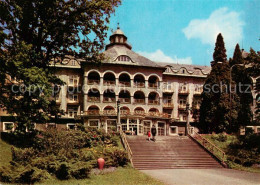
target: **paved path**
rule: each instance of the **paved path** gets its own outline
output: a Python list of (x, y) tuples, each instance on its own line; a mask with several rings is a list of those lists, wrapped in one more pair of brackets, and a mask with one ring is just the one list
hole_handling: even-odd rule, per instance
[(155, 178), (160, 180), (168, 185), (224, 185), (260, 185), (260, 174), (228, 169), (163, 169), (159, 170), (140, 170), (143, 172)]

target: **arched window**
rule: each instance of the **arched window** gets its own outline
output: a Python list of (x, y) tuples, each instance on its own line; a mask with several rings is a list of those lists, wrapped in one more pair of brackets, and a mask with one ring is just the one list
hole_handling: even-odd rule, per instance
[(133, 60), (129, 59), (131, 58), (125, 55), (121, 55), (117, 57), (116, 61), (122, 62), (126, 62), (124, 61), (129, 62)]

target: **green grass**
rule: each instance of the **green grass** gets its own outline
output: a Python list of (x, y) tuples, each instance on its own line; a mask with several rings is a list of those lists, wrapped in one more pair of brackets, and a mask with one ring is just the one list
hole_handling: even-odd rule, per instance
[(102, 175), (91, 175), (89, 178), (80, 180), (73, 179), (64, 181), (53, 179), (40, 183), (38, 184), (46, 184), (65, 185), (74, 184), (81, 185), (85, 184), (98, 185), (126, 185), (144, 185), (142, 184), (151, 185), (163, 185), (163, 183), (157, 180), (156, 180), (149, 176), (141, 172), (130, 167), (122, 168), (121, 167), (116, 169), (116, 171)]
[(0, 160), (0, 166), (4, 166), (9, 164), (9, 163), (12, 159), (11, 148), (12, 146), (0, 139), (0, 157), (1, 155)]

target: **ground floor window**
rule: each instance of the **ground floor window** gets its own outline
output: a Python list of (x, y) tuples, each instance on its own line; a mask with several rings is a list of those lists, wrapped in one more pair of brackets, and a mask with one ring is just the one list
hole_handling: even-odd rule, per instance
[(257, 132), (259, 135), (260, 131), (260, 126), (257, 126), (256, 130), (256, 134)]
[(74, 108), (68, 108), (68, 117), (71, 118), (75, 118), (73, 117), (77, 116), (78, 108), (76, 107), (72, 107)]
[(75, 130), (76, 128), (76, 124), (72, 123), (68, 123), (67, 125), (67, 129), (70, 130)]
[(122, 124), (122, 129), (123, 131), (127, 131), (127, 125), (126, 124)]
[(194, 127), (189, 127), (190, 131), (189, 129), (189, 132), (192, 136), (194, 133)]
[(12, 122), (6, 122), (2, 125), (4, 126), (3, 131), (5, 132), (14, 131), (14, 123)]
[(176, 126), (170, 126), (170, 135), (177, 135), (178, 133), (178, 127)]
[(115, 120), (107, 120), (107, 132), (110, 133), (114, 131), (116, 131), (117, 121)]
[(89, 126), (92, 127), (99, 128), (99, 120), (89, 120)]
[(148, 131), (152, 130), (151, 129), (151, 121), (148, 121), (147, 120), (143, 121), (144, 128), (143, 126), (144, 130), (144, 134), (147, 135)]

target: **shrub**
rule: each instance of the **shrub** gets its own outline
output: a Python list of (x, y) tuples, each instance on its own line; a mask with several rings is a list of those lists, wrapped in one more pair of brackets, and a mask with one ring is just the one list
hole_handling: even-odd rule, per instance
[(58, 179), (65, 180), (70, 178), (69, 167), (70, 166), (66, 163), (62, 163), (59, 167), (55, 174), (56, 174), (56, 176)]
[(121, 166), (125, 166), (128, 162), (129, 161), (128, 158), (127, 153), (123, 150), (116, 147), (114, 148), (109, 148), (105, 149), (104, 155), (105, 157), (106, 165), (109, 166), (114, 166), (116, 167)]

